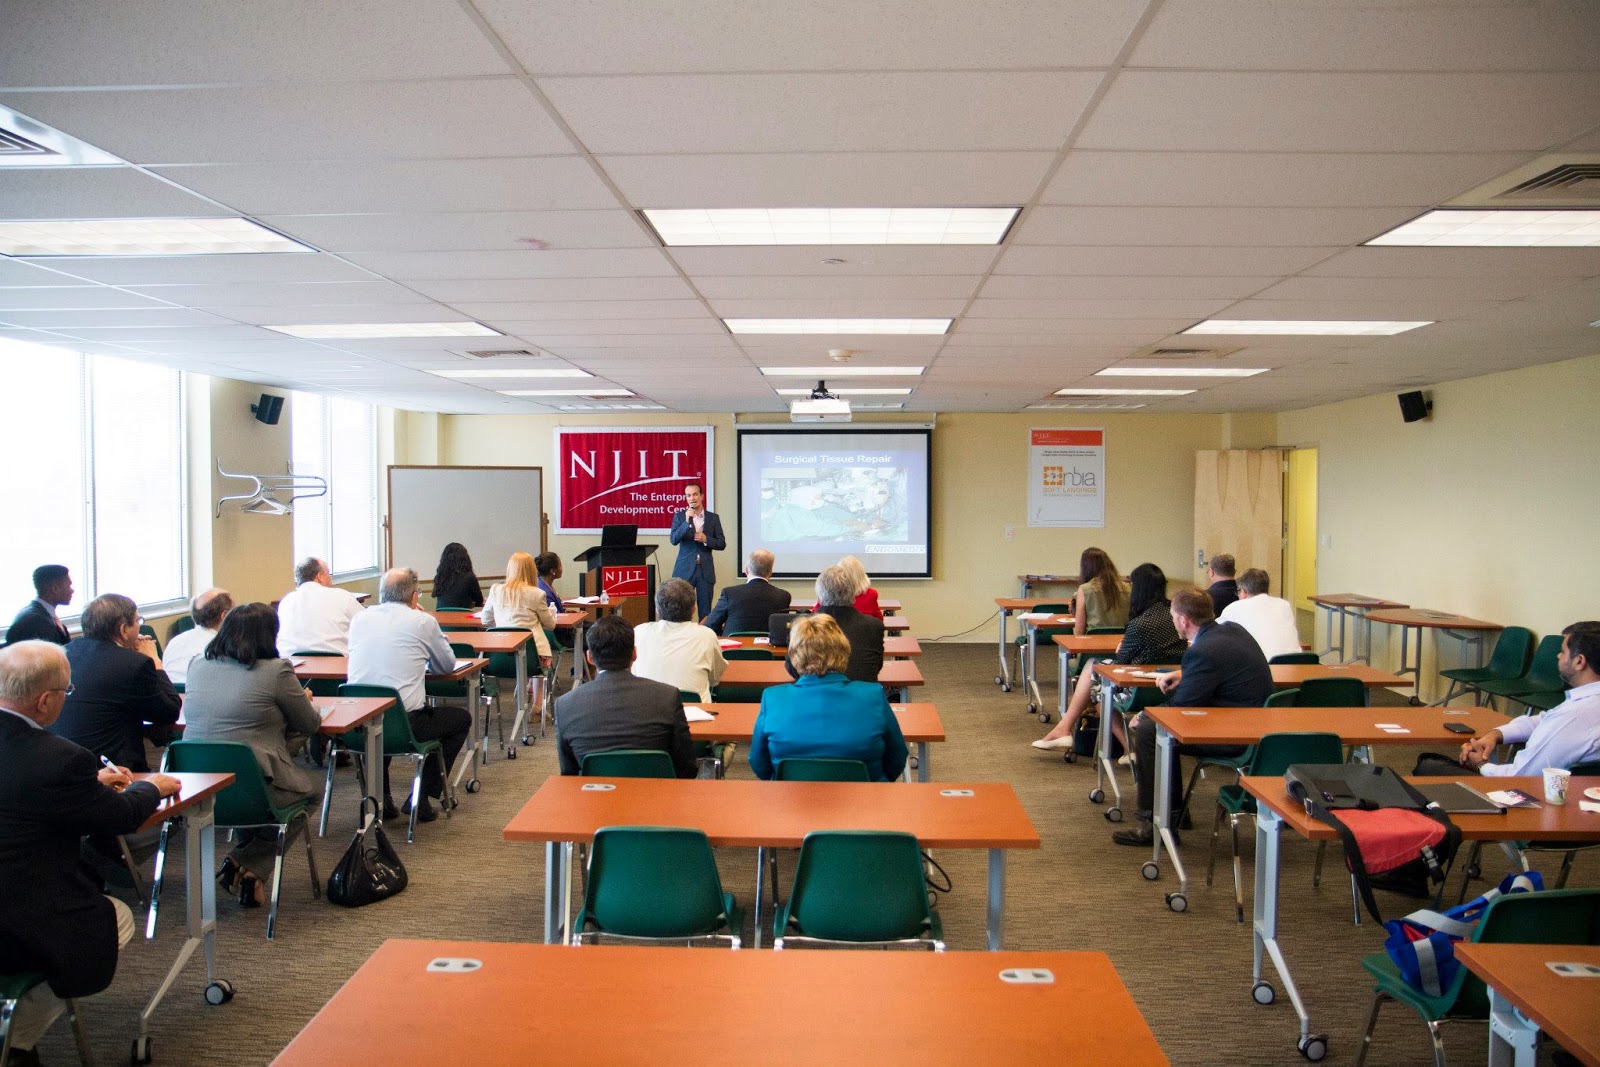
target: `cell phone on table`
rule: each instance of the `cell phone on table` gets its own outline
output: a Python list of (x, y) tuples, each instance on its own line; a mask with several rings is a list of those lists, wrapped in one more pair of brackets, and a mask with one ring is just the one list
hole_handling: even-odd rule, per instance
[(1467, 735), (1471, 735), (1475, 733), (1474, 729), (1467, 724), (1454, 722), (1447, 722), (1443, 724), (1444, 728), (1453, 733)]

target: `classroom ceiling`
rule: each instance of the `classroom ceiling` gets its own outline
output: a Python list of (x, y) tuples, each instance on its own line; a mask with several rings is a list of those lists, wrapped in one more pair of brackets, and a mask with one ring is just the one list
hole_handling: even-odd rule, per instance
[[(766, 379), (759, 367), (827, 364), (829, 349), (853, 349), (850, 367), (926, 365), (920, 379), (833, 378), (831, 386), (912, 388), (905, 411), (1020, 411), (1064, 387), (1197, 388), (1185, 397), (1079, 399), (1085, 403), (1148, 403), (1147, 412), (1277, 411), (1600, 352), (1600, 248), (1361, 247), (1368, 239), (1549, 155), (1600, 157), (1600, 6), (1585, 0), (723, 0), (285, 0), (267, 5), (197, 0), (73, 4), (29, 0), (0, 8), (0, 104), (112, 154), (125, 165), (0, 169), (0, 220), (246, 216), (316, 249), (313, 254), (0, 259), (0, 336), (145, 359), (210, 374), (442, 412), (551, 412), (583, 401), (508, 398), (497, 388), (624, 388), (672, 412), (781, 411), (802, 379)], [(652, 208), (1007, 206), (1023, 208), (1002, 246), (663, 247), (637, 211)], [(733, 336), (722, 318), (953, 318), (944, 336)], [(1394, 337), (1178, 336), (1204, 318), (1436, 320)], [(267, 324), (470, 321), (505, 337), (307, 342), (266, 329)], [(1159, 346), (1230, 349), (1218, 365), (1272, 368), (1250, 379), (1094, 378)], [(490, 366), (587, 370), (594, 380), (452, 381), (430, 372)], [(528, 349), (533, 357), (471, 362), (465, 349)]]

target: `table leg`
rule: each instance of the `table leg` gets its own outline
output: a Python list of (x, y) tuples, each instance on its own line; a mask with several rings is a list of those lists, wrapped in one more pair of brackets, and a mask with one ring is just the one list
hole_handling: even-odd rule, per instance
[(559, 842), (549, 841), (545, 845), (544, 926), (544, 944), (555, 944), (557, 929), (556, 915), (559, 898)]
[[(459, 790), (468, 771), (480, 757), (479, 752), (480, 740), (478, 726), (478, 707), (479, 679), (476, 672), (468, 678), (467, 698), (469, 714), (469, 737), (463, 752), (458, 756), (453, 781), (453, 787)], [(467, 792), (475, 792), (478, 781), (475, 774), (467, 780)], [(487, 740), (485, 729), (482, 741), (482, 759), (487, 763)]]
[(1414, 664), (1411, 663), (1410, 648), (1410, 637), (1413, 627), (1401, 625), (1402, 645), (1400, 662), (1395, 672), (1397, 675), (1412, 674), (1414, 695), (1409, 702), (1420, 705), (1420, 685), (1422, 650), (1422, 627), (1416, 627), (1416, 659)]
[[(1347, 651), (1347, 633), (1348, 611), (1342, 607), (1336, 608), (1339, 619), (1339, 639), (1338, 650), (1341, 662), (1348, 662), (1353, 658)], [(1331, 629), (1332, 619), (1330, 614), (1329, 623), (1330, 627), (1330, 651), (1331, 649)]]
[(583, 684), (584, 678), (585, 654), (585, 624), (588, 618), (586, 617), (574, 625), (573, 668), (573, 688)]
[(216, 884), (214, 880), (215, 858), (214, 799), (205, 799), (186, 813), (185, 849), (187, 937), (176, 958), (140, 1016), (135, 1048), (149, 1054), (149, 1021), (197, 949), (203, 949), (206, 968), (206, 998), (209, 1003), (222, 1004), (233, 997), (232, 985), (215, 977)]
[(1534, 1067), (1537, 1059), (1537, 1047), (1539, 1028), (1529, 1020), (1492, 985), (1489, 989), (1489, 1067)]
[(998, 647), (999, 673), (996, 678), (996, 683), (1000, 688), (1002, 692), (1011, 692), (1011, 680), (1007, 660), (1008, 632), (1009, 609), (1003, 608), (999, 611), (998, 628)]
[[(528, 699), (528, 690), (529, 680), (527, 672), (526, 646), (516, 651), (516, 696), (517, 712), (513, 729), (506, 753), (508, 758), (514, 758), (515, 751), (522, 738), (529, 710)], [(551, 678), (545, 673), (544, 678), (546, 684), (550, 684)]]
[(1142, 873), (1147, 880), (1155, 880), (1159, 875), (1159, 863), (1163, 844), (1170, 854), (1175, 872), (1179, 879), (1179, 890), (1166, 896), (1167, 905), (1175, 912), (1185, 912), (1187, 905), (1186, 895), (1187, 879), (1172, 833), (1170, 814), (1173, 798), (1171, 794), (1171, 772), (1177, 761), (1176, 741), (1165, 727), (1157, 725), (1156, 806), (1153, 818), (1156, 831), (1151, 859), (1143, 866)]
[[(1320, 1060), (1326, 1051), (1326, 1036), (1310, 1034), (1310, 1019), (1296, 987), (1277, 939), (1278, 899), (1282, 819), (1263, 804), (1257, 818), (1257, 843), (1255, 863), (1255, 892), (1252, 937), (1253, 943), (1252, 999), (1259, 1004), (1271, 1004), (1276, 995), (1272, 985), (1263, 978), (1263, 953), (1269, 957), (1299, 1018), (1301, 1030), (1298, 1046), (1310, 1059)], [(1320, 1042), (1320, 1054), (1311, 1055), (1313, 1045)]]
[(572, 912), (572, 891), (571, 887), (573, 870), (574, 842), (569, 841), (560, 842), (561, 859), (560, 870), (561, 875), (559, 888), (560, 912), (558, 919), (559, 943), (567, 943), (570, 939)]
[(1070, 667), (1071, 657), (1065, 646), (1058, 645), (1058, 676), (1060, 683), (1058, 698), (1058, 722), (1065, 721), (1069, 702), (1069, 694), (1075, 687), (1077, 679), (1070, 674)]
[(918, 760), (917, 777), (918, 782), (926, 783), (931, 780), (929, 757), (929, 744), (925, 741), (918, 741), (917, 746), (917, 756)]
[[(381, 825), (383, 809), (384, 756), (383, 715), (379, 715), (370, 720), (366, 732), (365, 764), (366, 770), (366, 795), (372, 799), (376, 810), (374, 816), (375, 824)], [(358, 825), (361, 821), (362, 815), (358, 809)]]
[(1034, 712), (1043, 707), (1042, 695), (1037, 682), (1037, 638), (1039, 626), (1028, 624), (1027, 677), (1027, 686), (1031, 698), (1028, 711)]
[(1361, 639), (1359, 642), (1360, 650), (1360, 657), (1363, 663), (1370, 666), (1372, 657), (1372, 628), (1373, 624), (1365, 610), (1359, 613)]
[(990, 952), (1002, 950), (1005, 882), (1005, 853), (1003, 849), (996, 848), (988, 850), (987, 948)]
[[(758, 847), (756, 851), (756, 874), (754, 904), (754, 923), (752, 943), (753, 948), (759, 949), (762, 945), (763, 905), (763, 886), (765, 877), (766, 857), (766, 848)], [(773, 906), (776, 910), (776, 900)]]
[(1116, 778), (1115, 764), (1111, 754), (1112, 732), (1111, 722), (1114, 712), (1114, 696), (1115, 686), (1103, 679), (1101, 687), (1101, 710), (1097, 740), (1097, 783), (1088, 796), (1092, 803), (1101, 803), (1104, 799), (1104, 786), (1109, 782), (1114, 799), (1113, 806), (1106, 810), (1105, 815), (1108, 821), (1121, 822), (1120, 791)]

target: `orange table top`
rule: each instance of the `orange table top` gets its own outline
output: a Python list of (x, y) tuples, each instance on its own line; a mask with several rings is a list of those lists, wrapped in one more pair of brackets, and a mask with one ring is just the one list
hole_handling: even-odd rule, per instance
[[(670, 947), (594, 946), (386, 940), (274, 1061), (280, 1067), (309, 1067), (352, 1062), (420, 1063), (453, 1061), (465, 1047), (482, 1067), (552, 1063), (871, 1064), (886, 1067), (1003, 1062), (1144, 1067), (1168, 1063), (1107, 955), (1097, 952), (762, 952)], [(1025, 968), (1052, 971), (1052, 984), (1015, 984), (1000, 980), (1001, 970)], [(483, 965), (468, 973), (430, 973), (428, 963), (437, 958), (469, 958)], [(1039, 1019), (1078, 1018), (1070, 1042)], [(423, 1010), (395, 1011), (395, 1004), (426, 1006)]]
[(1312, 594), (1307, 599), (1315, 603), (1331, 607), (1370, 609), (1404, 609), (1410, 606), (1401, 602), (1351, 593)]
[[(717, 716), (713, 722), (700, 721), (689, 724), (691, 738), (697, 741), (749, 742), (752, 738), (754, 722), (760, 708), (759, 703), (710, 703), (687, 706), (701, 707)], [(905, 740), (912, 743), (946, 741), (945, 731), (934, 704), (930, 703), (891, 704)]]
[[(922, 651), (919, 642), (912, 636), (886, 636), (884, 640), (884, 653), (885, 657), (910, 658), (921, 657)], [(784, 650), (775, 650), (768, 639), (749, 635), (745, 636), (731, 636), (719, 638), (722, 642), (738, 642), (740, 647), (762, 649), (780, 658)]]
[[(715, 846), (798, 848), (807, 832), (822, 829), (866, 829), (914, 833), (925, 848), (1040, 848), (1040, 839), (1010, 784), (1003, 783), (887, 783), (672, 779), (614, 779), (551, 776), (504, 828), (503, 836), (510, 841), (589, 841), (598, 828), (615, 825), (656, 825), (700, 828)], [(585, 784), (613, 784), (609, 791), (584, 790)], [(972, 790), (972, 796), (943, 795), (946, 791)]]
[[(789, 610), (793, 612), (814, 612), (817, 603), (816, 598), (791, 600)], [(878, 607), (886, 614), (891, 614), (900, 610), (904, 606), (900, 600), (888, 598), (879, 598)]]
[(1013, 613), (1032, 611), (1040, 604), (1059, 604), (1067, 602), (1071, 597), (1032, 597), (1028, 598), (1010, 597), (995, 597), (994, 601), (998, 607), (1004, 611)]
[(1073, 654), (1112, 654), (1117, 651), (1123, 638), (1123, 634), (1098, 634), (1081, 636), (1063, 635), (1056, 635), (1051, 638), (1053, 642)]
[[(450, 626), (467, 627), (471, 629), (484, 629), (484, 624), (474, 612), (435, 611), (430, 613), (441, 626)], [(588, 613), (583, 611), (564, 611), (555, 614), (554, 618), (557, 626), (574, 626), (588, 618)]]
[(639, 598), (624, 596), (610, 597), (608, 602), (602, 603), (598, 599), (574, 598), (563, 598), (563, 606), (566, 611), (581, 612), (592, 615), (599, 615), (620, 610), (623, 605), (630, 600)]
[[(1256, 708), (1184, 708), (1162, 705), (1146, 709), (1145, 713), (1183, 744), (1252, 744), (1271, 732), (1335, 732), (1346, 744), (1447, 745), (1452, 752), (1469, 736), (1483, 735), (1505, 723), (1505, 716), (1489, 708), (1344, 707), (1340, 708), (1288, 707)], [(1473, 727), (1473, 735), (1457, 735), (1444, 727), (1457, 722)], [(1401, 733), (1379, 729), (1379, 724), (1392, 724), (1409, 732)]]
[(396, 701), (386, 697), (314, 697), (313, 702), (322, 716), (322, 725), (319, 732), (324, 735), (342, 734), (359, 727), (382, 715)]
[[(1414, 684), (1411, 680), (1359, 663), (1340, 664), (1274, 664), (1270, 666), (1274, 685), (1281, 688), (1298, 686), (1313, 678), (1336, 677), (1355, 678), (1369, 688), (1392, 687), (1409, 688)], [(1155, 673), (1177, 669), (1176, 665), (1117, 666), (1099, 663), (1093, 667), (1096, 674), (1111, 681), (1118, 687), (1129, 688), (1153, 687), (1157, 684)]]
[(470, 645), (477, 653), (512, 653), (518, 651), (534, 638), (532, 630), (503, 630), (449, 631), (446, 636), (453, 643)]
[(908, 619), (902, 616), (897, 615), (895, 616), (887, 617), (883, 620), (886, 632), (897, 632), (908, 631), (911, 627)]
[(1600, 945), (1552, 945), (1462, 942), (1455, 946), (1456, 958), (1501, 994), (1565, 1049), (1590, 1067), (1600, 1067), (1600, 1014), (1595, 1008), (1600, 986), (1593, 977), (1563, 977), (1548, 969), (1546, 962), (1576, 962), (1600, 966)]
[[(291, 660), (296, 676), (303, 680), (332, 680), (345, 681), (348, 675), (348, 657), (336, 656), (296, 656)], [(485, 668), (489, 664), (487, 659), (472, 659), (448, 674), (427, 674), (427, 679), (433, 681), (452, 681), (463, 680)]]
[(1476, 631), (1497, 631), (1505, 628), (1502, 624), (1473, 619), (1468, 617), (1429, 609), (1370, 610), (1365, 617), (1372, 622), (1410, 627)]
[[(727, 686), (767, 686), (793, 683), (780, 657), (769, 660), (733, 660), (729, 662), (719, 684)], [(893, 688), (924, 685), (924, 680), (914, 660), (885, 660), (878, 677), (880, 683)]]
[[(1600, 816), (1582, 812), (1575, 799), (1586, 788), (1600, 786), (1600, 777), (1572, 778), (1568, 803), (1560, 806), (1541, 803), (1539, 808), (1505, 810), (1502, 814), (1477, 815), (1451, 814), (1451, 819), (1465, 839), (1494, 841), (1507, 840), (1549, 841), (1554, 840), (1600, 841)], [(1309, 840), (1335, 840), (1338, 833), (1331, 827), (1306, 815), (1301, 803), (1288, 796), (1283, 777), (1245, 777), (1240, 780), (1245, 790), (1283, 817), (1286, 826)], [(1461, 781), (1480, 791), (1517, 789), (1536, 797), (1543, 797), (1542, 777), (1485, 777), (1476, 773), (1456, 776), (1406, 779), (1415, 782)]]
[[(235, 775), (231, 773), (176, 772), (168, 774), (181, 782), (180, 793), (162, 800), (155, 812), (139, 827), (141, 831), (157, 826), (168, 819), (184, 813), (203, 800), (213, 797), (235, 781)], [(137, 780), (148, 778), (150, 774), (136, 773), (132, 776)]]

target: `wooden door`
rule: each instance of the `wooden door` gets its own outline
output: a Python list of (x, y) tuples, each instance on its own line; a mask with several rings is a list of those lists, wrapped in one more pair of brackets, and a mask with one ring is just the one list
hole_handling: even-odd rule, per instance
[(1283, 500), (1283, 453), (1277, 450), (1208, 450), (1196, 452), (1194, 528), (1196, 568), (1193, 580), (1203, 587), (1207, 584), (1205, 570), (1213, 555), (1225, 553), (1234, 555), (1238, 574), (1253, 566), (1268, 571), (1273, 593), (1282, 592), (1284, 529)]

